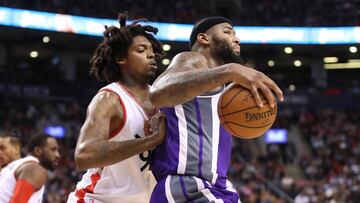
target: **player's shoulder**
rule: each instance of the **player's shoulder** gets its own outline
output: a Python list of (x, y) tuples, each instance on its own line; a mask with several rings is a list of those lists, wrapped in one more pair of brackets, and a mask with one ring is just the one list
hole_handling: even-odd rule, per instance
[(41, 166), (38, 162), (32, 161), (28, 161), (24, 163), (21, 166), (21, 170), (26, 171), (30, 171), (28, 172), (34, 171), (34, 172), (36, 171), (42, 173), (46, 173), (46, 169), (43, 169), (45, 168)]
[(102, 91), (99, 91), (95, 97), (94, 97), (92, 102), (100, 104), (106, 103), (111, 104), (117, 103), (119, 99), (119, 95), (114, 90), (106, 88), (107, 89), (102, 89)]
[(33, 161), (28, 161), (24, 163), (17, 169), (17, 173), (19, 174), (23, 174), (25, 176), (32, 176), (37, 178), (38, 179), (46, 179), (47, 175), (47, 170), (37, 162)]
[(194, 51), (185, 51), (187, 52), (182, 52), (176, 55), (170, 65), (170, 67), (173, 66), (179, 67), (180, 65), (180, 68), (190, 67), (195, 68), (202, 68), (207, 66), (208, 65), (208, 61), (206, 57), (202, 53)]
[(178, 54), (174, 57), (174, 59), (187, 61), (191, 60), (190, 61), (194, 60), (194, 61), (198, 60), (202, 60), (206, 61), (207, 60), (205, 56), (200, 52), (192, 51), (184, 51), (186, 52), (182, 52)]
[(90, 103), (88, 107), (88, 112), (98, 112), (100, 111), (104, 113), (109, 113), (109, 111), (113, 111), (113, 110), (118, 108), (119, 102), (119, 98), (120, 96), (116, 93), (117, 92), (104, 90), (105, 91), (101, 91), (96, 94)]
[(119, 95), (113, 90), (109, 89), (103, 89), (102, 91), (98, 92), (98, 94), (92, 99), (97, 100), (100, 102), (108, 101), (112, 101), (118, 99)]
[(36, 190), (41, 188), (45, 183), (47, 179), (47, 170), (42, 166), (38, 163), (33, 161), (29, 161), (20, 166), (18, 173), (18, 178), (25, 179), (29, 181), (33, 186)]

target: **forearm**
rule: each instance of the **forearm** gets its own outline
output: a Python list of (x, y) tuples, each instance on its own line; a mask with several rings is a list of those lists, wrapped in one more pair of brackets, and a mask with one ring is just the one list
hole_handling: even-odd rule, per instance
[(152, 103), (157, 107), (163, 107), (174, 106), (179, 104), (184, 103), (201, 94), (205, 92), (210, 91), (228, 82), (232, 81), (233, 75), (233, 70), (228, 64), (214, 68), (200, 69), (184, 72), (182, 72), (164, 75), (164, 76), (154, 83), (150, 90), (150, 98)]
[(87, 143), (82, 146), (79, 146), (79, 148), (75, 153), (75, 161), (79, 169), (83, 170), (91, 168), (103, 167), (111, 165), (119, 162), (153, 148), (157, 146), (159, 142), (151, 136), (142, 138), (123, 141), (103, 141), (95, 140), (91, 142)]

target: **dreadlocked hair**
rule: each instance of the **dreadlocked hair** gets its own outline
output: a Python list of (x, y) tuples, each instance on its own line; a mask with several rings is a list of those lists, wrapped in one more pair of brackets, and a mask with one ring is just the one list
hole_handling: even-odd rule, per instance
[(94, 75), (99, 81), (114, 82), (120, 80), (121, 72), (119, 67), (116, 62), (119, 57), (127, 57), (128, 49), (131, 44), (134, 37), (141, 35), (145, 37), (149, 40), (152, 45), (156, 58), (160, 58), (164, 56), (164, 52), (162, 48), (162, 43), (153, 36), (158, 32), (158, 29), (149, 25), (142, 25), (137, 23), (141, 22), (145, 22), (148, 20), (144, 19), (135, 20), (131, 25), (126, 25), (126, 23), (128, 16), (126, 13), (120, 13), (118, 18), (120, 26), (120, 28), (113, 26), (105, 26), (105, 30), (103, 34), (104, 37), (102, 43), (98, 45), (93, 56), (90, 61), (90, 74)]

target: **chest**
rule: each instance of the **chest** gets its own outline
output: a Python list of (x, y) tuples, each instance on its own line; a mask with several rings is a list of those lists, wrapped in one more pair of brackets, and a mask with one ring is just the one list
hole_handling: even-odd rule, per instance
[(149, 117), (153, 116), (156, 113), (156, 109), (152, 104), (148, 96), (139, 96), (135, 94), (134, 94), (133, 98), (134, 96), (135, 101), (138, 105), (144, 112)]
[(145, 99), (140, 101), (138, 100), (141, 106), (141, 107), (144, 111), (149, 117), (153, 116), (156, 112), (156, 109), (152, 104), (149, 99)]
[[(154, 109), (152, 105), (149, 100), (140, 100), (133, 97), (128, 97), (124, 96), (122, 97), (123, 109), (123, 121), (123, 126), (119, 132), (119, 136), (114, 135), (113, 139), (120, 140), (135, 139), (137, 135), (143, 138), (144, 134), (144, 125), (147, 120), (149, 120), (149, 113), (151, 116), (154, 112)], [(114, 120), (113, 125), (115, 130), (119, 128), (119, 120)]]

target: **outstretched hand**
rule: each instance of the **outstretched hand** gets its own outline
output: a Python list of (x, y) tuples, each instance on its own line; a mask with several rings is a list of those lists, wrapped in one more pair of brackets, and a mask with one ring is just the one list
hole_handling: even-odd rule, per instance
[(262, 100), (258, 91), (260, 90), (262, 92), (266, 99), (269, 103), (271, 107), (275, 107), (275, 97), (273, 93), (274, 91), (279, 100), (283, 102), (283, 94), (281, 90), (277, 85), (276, 83), (263, 73), (252, 68), (251, 68), (237, 64), (235, 64), (235, 70), (238, 76), (241, 76), (236, 78), (235, 77), (234, 82), (241, 85), (250, 90), (258, 106), (262, 108), (263, 104)]

